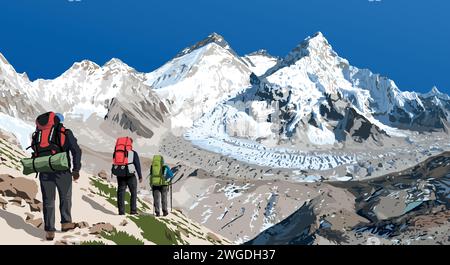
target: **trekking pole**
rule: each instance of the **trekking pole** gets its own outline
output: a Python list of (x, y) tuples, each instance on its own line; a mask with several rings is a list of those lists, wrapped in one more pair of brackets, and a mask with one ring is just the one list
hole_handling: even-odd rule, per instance
[(170, 190), (171, 204), (171, 214), (173, 210), (173, 204), (172, 189), (172, 182), (170, 185)]

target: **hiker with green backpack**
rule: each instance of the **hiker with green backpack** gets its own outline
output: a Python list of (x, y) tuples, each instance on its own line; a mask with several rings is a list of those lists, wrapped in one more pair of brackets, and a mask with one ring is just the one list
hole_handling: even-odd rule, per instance
[(174, 176), (172, 171), (169, 166), (165, 165), (163, 157), (160, 155), (154, 155), (150, 169), (150, 184), (152, 189), (154, 204), (155, 215), (160, 217), (161, 210), (160, 203), (162, 207), (163, 216), (167, 216), (169, 212), (167, 208), (168, 200), (168, 193), (171, 188), (171, 182)]

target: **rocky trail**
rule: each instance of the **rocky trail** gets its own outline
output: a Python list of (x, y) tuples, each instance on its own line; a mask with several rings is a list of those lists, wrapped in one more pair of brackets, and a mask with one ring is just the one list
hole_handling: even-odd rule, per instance
[[(66, 233), (56, 232), (54, 241), (44, 241), (45, 232), (43, 228), (41, 195), (38, 180), (34, 175), (25, 176), (19, 171), (17, 162), (25, 155), (18, 147), (3, 138), (1, 143), (2, 161), (0, 165), (0, 229), (2, 233), (0, 244), (65, 244), (69, 245), (100, 244), (163, 244), (167, 245), (176, 244), (228, 244), (229, 241), (187, 218), (180, 209), (175, 209), (166, 217), (157, 218), (153, 216), (153, 209), (152, 202), (145, 199), (141, 191), (138, 201), (138, 215), (129, 215), (121, 216), (117, 215), (116, 198), (116, 184), (112, 182), (103, 173), (95, 176), (82, 171), (80, 179), (73, 183), (73, 189), (72, 216), (78, 227)], [(56, 213), (56, 228), (59, 229), (59, 211)], [(55, 205), (58, 207), (58, 197)], [(126, 194), (127, 200), (130, 195)], [(125, 207), (129, 208), (128, 202)]]

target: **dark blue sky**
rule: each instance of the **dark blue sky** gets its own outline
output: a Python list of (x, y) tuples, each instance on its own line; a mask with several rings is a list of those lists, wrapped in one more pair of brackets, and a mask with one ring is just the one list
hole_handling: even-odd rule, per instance
[(236, 51), (242, 55), (264, 47), (273, 55), (284, 56), (305, 37), (321, 30), (337, 52), (356, 66), (370, 69), (394, 79), (401, 90), (428, 91), (434, 84), (443, 92), (450, 93), (450, 22), (446, 18), (450, 9), (450, 1), (438, 0), (383, 0), (379, 3), (366, 0), (291, 0), (166, 0), (162, 1), (140, 0), (82, 0), (76, 3), (65, 0), (9, 0), (0, 2), (1, 17), (0, 50), (19, 72), (27, 72), (31, 79), (41, 78), (53, 78), (61, 74), (75, 62), (87, 58), (101, 65), (113, 57), (117, 57), (138, 70), (148, 72), (160, 66), (184, 48), (200, 40), (213, 31), (222, 34)]

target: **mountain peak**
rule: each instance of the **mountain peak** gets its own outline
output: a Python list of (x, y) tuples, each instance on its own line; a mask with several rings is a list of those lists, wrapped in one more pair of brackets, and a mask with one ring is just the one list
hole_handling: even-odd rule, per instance
[(78, 75), (81, 72), (87, 73), (89, 75), (93, 73), (98, 69), (100, 68), (100, 66), (96, 64), (96, 63), (86, 59), (82, 60), (83, 61), (73, 63), (73, 65), (60, 76), (69, 77), (70, 77), (74, 75)]
[(100, 66), (96, 64), (96, 63), (86, 59), (79, 62), (74, 63), (70, 69), (76, 70), (77, 69), (81, 68), (81, 69), (89, 71), (98, 69)]
[(187, 48), (186, 48), (176, 55), (176, 57), (180, 57), (192, 52), (193, 51), (208, 45), (209, 44), (214, 43), (219, 46), (229, 51), (233, 54), (237, 56), (237, 55), (230, 47), (228, 43), (224, 38), (224, 37), (217, 33), (214, 32), (212, 33), (202, 40), (191, 46)]
[(117, 65), (120, 66), (129, 66), (126, 64), (121, 60), (117, 58), (113, 58), (111, 59), (103, 65), (106, 67), (109, 67)]
[(224, 41), (224, 37), (219, 34), (215, 32), (211, 33), (206, 39), (210, 39), (212, 41), (218, 43), (222, 43), (220, 42)]
[(4, 54), (0, 53), (0, 62), (1, 62), (5, 64), (9, 64), (9, 63), (3, 55)]
[(450, 100), (450, 96), (446, 94), (441, 92), (436, 86), (432, 86), (434, 87), (427, 93), (422, 95), (426, 98), (435, 97), (440, 99), (449, 100)]
[(311, 40), (324, 42), (328, 43), (327, 39), (325, 37), (322, 32), (319, 31), (317, 32), (311, 36), (306, 39), (306, 40), (313, 41)]
[(434, 94), (441, 94), (441, 93), (436, 86), (433, 86), (433, 87), (430, 92)]
[(297, 46), (288, 54), (284, 60), (284, 63), (289, 65), (306, 56), (319, 56), (329, 54), (335, 54), (331, 46), (328, 41), (325, 37), (321, 32), (318, 32), (308, 37)]
[(272, 54), (269, 54), (267, 50), (263, 49), (261, 49), (256, 51), (255, 51), (246, 55), (247, 56), (255, 56), (257, 55), (264, 56), (272, 58), (276, 58), (277, 57), (270, 55)]

